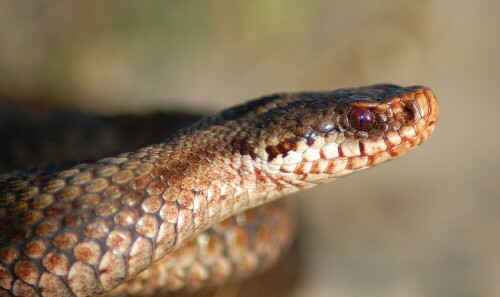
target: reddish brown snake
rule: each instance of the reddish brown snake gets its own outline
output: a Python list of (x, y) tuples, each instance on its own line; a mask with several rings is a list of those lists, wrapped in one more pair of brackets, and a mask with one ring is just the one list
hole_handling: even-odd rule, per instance
[[(132, 152), (57, 172), (13, 176), (0, 182), (0, 296), (92, 296), (108, 291), (132, 278), (160, 259), (166, 267), (156, 272), (156, 285), (164, 285), (163, 290), (223, 283), (236, 275), (245, 276), (270, 266), (279, 253), (259, 243), (261, 239), (273, 236), (239, 234), (238, 225), (250, 224), (269, 214), (265, 208), (238, 214), (275, 199), (396, 158), (425, 141), (433, 131), (438, 118), (438, 104), (431, 90), (423, 86), (400, 87), (392, 85), (374, 85), (326, 92), (309, 92), (271, 95), (205, 118), (181, 130), (163, 142)], [(224, 247), (222, 241), (203, 231), (214, 225), (217, 233), (225, 226), (219, 222), (235, 215), (232, 246)], [(276, 239), (276, 246), (285, 248), (291, 234)], [(138, 291), (143, 280), (152, 277), (147, 274), (128, 286)], [(185, 248), (186, 253), (175, 251), (195, 236), (199, 236)], [(276, 217), (277, 228), (286, 233), (285, 222)], [(258, 251), (246, 253), (238, 244), (255, 247)], [(181, 258), (174, 258), (171, 254), (181, 254)]]

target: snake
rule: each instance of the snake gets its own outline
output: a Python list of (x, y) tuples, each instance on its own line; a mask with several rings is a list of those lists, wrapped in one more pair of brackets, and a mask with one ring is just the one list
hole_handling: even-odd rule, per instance
[(277, 93), (259, 98), (203, 118), (181, 129), (161, 142), (115, 156), (51, 171), (13, 173), (0, 179), (0, 296), (39, 296), (154, 295), (161, 292), (197, 289), (207, 285), (216, 286), (240, 277), (248, 277), (273, 265), (288, 246), (295, 228), (284, 199), (279, 198), (397, 158), (426, 141), (433, 132), (439, 116), (437, 99), (430, 88), (418, 85), (405, 87), (389, 84), (378, 84), (368, 86), (316, 92)]

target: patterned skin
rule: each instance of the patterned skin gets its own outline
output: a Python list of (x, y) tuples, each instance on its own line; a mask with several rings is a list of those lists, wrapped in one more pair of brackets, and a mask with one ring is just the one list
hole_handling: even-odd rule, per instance
[[(374, 85), (326, 92), (279, 94), (265, 97), (202, 119), (176, 133), (163, 142), (114, 157), (56, 172), (13, 176), (0, 182), (0, 296), (94, 296), (110, 290), (131, 279), (158, 261), (164, 264), (160, 270), (163, 275), (152, 290), (187, 289), (220, 284), (233, 279), (238, 273), (242, 278), (268, 267), (282, 252), (264, 248), (245, 258), (247, 247), (258, 248), (263, 239), (260, 232), (250, 235), (242, 235), (224, 246), (216, 243), (218, 234), (202, 233), (212, 226), (215, 231), (226, 224), (220, 222), (233, 216), (233, 226), (251, 225), (267, 216), (265, 210), (244, 211), (272, 201), (278, 198), (396, 158), (424, 142), (433, 131), (438, 119), (438, 104), (430, 88), (416, 86)], [(274, 218), (276, 228), (286, 233), (276, 246), (286, 250), (293, 229), (291, 219)], [(178, 266), (182, 258), (171, 256), (182, 246), (187, 250), (196, 245), (197, 249), (183, 258), (193, 266)], [(139, 292), (146, 275), (129, 286)], [(126, 287), (118, 289), (117, 294), (129, 292)]]

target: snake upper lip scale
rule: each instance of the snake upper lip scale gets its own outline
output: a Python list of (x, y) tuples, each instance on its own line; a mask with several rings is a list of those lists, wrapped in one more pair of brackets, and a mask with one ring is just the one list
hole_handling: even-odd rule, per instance
[[(0, 182), (0, 296), (94, 296), (110, 290), (129, 280), (166, 256), (171, 256), (176, 250), (220, 221), (275, 199), (396, 158), (425, 141), (434, 131), (439, 112), (436, 99), (430, 88), (419, 86), (402, 87), (386, 84), (323, 92), (283, 93), (261, 98), (205, 118), (179, 131), (163, 142), (114, 157), (56, 172), (39, 175), (17, 175)], [(189, 287), (189, 280), (200, 278), (198, 283), (217, 284), (224, 282), (219, 279), (221, 266), (204, 258), (188, 271), (197, 272), (186, 278), (179, 271), (175, 275), (175, 285), (168, 276), (163, 283), (176, 289)], [(226, 272), (240, 269), (246, 275), (262, 267), (257, 256), (255, 265), (246, 264), (249, 269), (222, 265)], [(201, 246), (205, 241), (198, 237)]]

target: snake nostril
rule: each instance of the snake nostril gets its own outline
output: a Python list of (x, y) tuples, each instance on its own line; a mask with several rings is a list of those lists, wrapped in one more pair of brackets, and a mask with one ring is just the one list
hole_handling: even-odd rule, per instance
[(400, 121), (404, 123), (410, 123), (415, 119), (416, 115), (414, 114), (418, 111), (415, 110), (417, 110), (415, 106), (407, 106), (410, 104), (406, 103), (406, 106), (404, 105), (395, 106), (393, 110), (394, 110), (395, 118)]
[(404, 109), (404, 118), (408, 121), (410, 121), (414, 119), (415, 117), (414, 110), (412, 108), (406, 107)]

